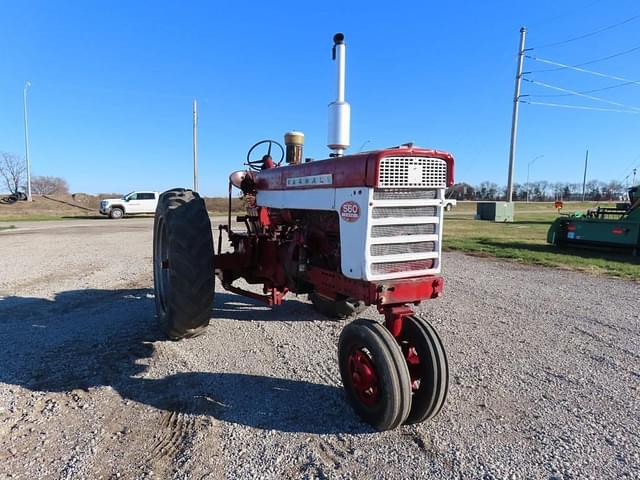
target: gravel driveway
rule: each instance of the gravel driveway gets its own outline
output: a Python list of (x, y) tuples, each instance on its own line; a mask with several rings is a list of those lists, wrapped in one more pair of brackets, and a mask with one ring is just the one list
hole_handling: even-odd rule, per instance
[[(447, 346), (452, 373), (448, 402), (439, 416), (431, 422), (377, 434), (355, 416), (343, 400), (336, 360), (337, 339), (345, 322), (323, 321), (302, 296), (272, 309), (218, 289), (211, 325), (204, 336), (181, 342), (164, 341), (154, 319), (151, 262), (152, 219), (126, 219), (121, 221), (97, 220), (26, 223), (0, 234), (0, 478), (212, 478), (504, 478), (515, 479), (640, 478), (640, 284), (579, 273), (523, 266), (451, 253), (445, 254), (446, 296), (419, 307), (437, 328)], [(378, 317), (371, 308), (363, 316)]]

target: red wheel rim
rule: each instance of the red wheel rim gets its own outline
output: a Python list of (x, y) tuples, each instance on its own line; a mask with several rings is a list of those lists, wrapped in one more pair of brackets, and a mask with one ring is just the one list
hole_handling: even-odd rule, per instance
[(351, 352), (348, 358), (348, 363), (351, 380), (354, 389), (360, 401), (367, 406), (371, 406), (375, 404), (379, 397), (379, 383), (372, 360), (366, 353), (359, 349)]

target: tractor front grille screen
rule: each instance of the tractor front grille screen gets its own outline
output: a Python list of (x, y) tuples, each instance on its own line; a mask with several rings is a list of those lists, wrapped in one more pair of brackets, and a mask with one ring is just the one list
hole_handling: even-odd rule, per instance
[(400, 243), (393, 243), (377, 244), (371, 245), (371, 256), (381, 256), (402, 254), (411, 253), (433, 252), (435, 249), (435, 242), (431, 241), (426, 241), (422, 242)]
[(436, 224), (432, 223), (427, 224), (410, 224), (388, 225), (375, 225), (372, 227), (371, 234), (372, 238), (417, 235), (431, 235), (436, 233)]
[(434, 259), (425, 259), (423, 260), (417, 260), (397, 262), (373, 263), (371, 266), (372, 273), (378, 275), (426, 270), (433, 268), (434, 264)]
[(373, 200), (422, 200), (435, 199), (437, 195), (437, 189), (399, 189), (375, 189), (373, 195)]
[[(367, 247), (367, 258), (369, 279), (378, 280), (412, 277), (437, 274), (440, 268), (442, 205), (444, 197), (444, 176), (442, 188), (426, 187), (418, 188), (395, 187), (374, 189), (370, 198), (370, 211)], [(441, 161), (437, 159), (420, 158), (408, 160), (433, 161)]]
[(404, 217), (432, 217), (436, 215), (437, 207), (433, 206), (399, 206), (395, 207), (373, 207), (372, 216), (374, 219), (379, 218)]
[(390, 157), (381, 159), (379, 168), (378, 187), (383, 188), (405, 187), (416, 188), (445, 188), (447, 177), (447, 164), (444, 160), (436, 158), (414, 157)]

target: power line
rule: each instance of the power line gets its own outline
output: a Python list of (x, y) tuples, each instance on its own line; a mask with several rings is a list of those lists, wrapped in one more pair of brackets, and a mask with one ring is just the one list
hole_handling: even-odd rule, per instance
[(531, 25), (538, 26), (543, 25), (556, 20), (560, 18), (563, 18), (572, 14), (579, 11), (581, 12), (588, 9), (594, 5), (601, 2), (603, 0), (593, 0), (592, 2), (584, 6), (572, 9), (551, 17), (544, 18), (540, 20), (536, 21)]
[[(601, 77), (627, 82), (631, 84), (636, 84), (640, 85), (640, 81), (630, 79), (613, 75), (606, 74), (599, 72), (568, 65), (538, 57), (531, 56), (527, 55), (526, 58), (527, 58), (543, 63), (555, 65), (581, 72)], [(531, 71), (526, 73), (532, 73)]]
[[(592, 64), (597, 63), (632, 53), (636, 51), (640, 50), (640, 46), (637, 46), (630, 49), (593, 60), (576, 64), (554, 68), (535, 70), (527, 73), (537, 73), (550, 72), (562, 70), (568, 68), (574, 67), (578, 67)], [(531, 56), (527, 58), (532, 58)]]
[[(632, 84), (637, 82), (625, 82), (601, 88), (582, 91), (578, 92), (581, 94), (595, 93), (598, 92), (612, 89)], [(533, 94), (529, 95), (531, 97), (543, 97), (547, 98), (554, 97), (560, 97), (573, 95), (569, 93), (563, 93), (561, 94), (549, 94), (545, 95)]]
[(558, 46), (562, 45), (579, 40), (590, 37), (617, 27), (633, 21), (640, 18), (640, 14), (638, 14), (619, 22), (592, 32), (575, 37), (571, 38), (561, 41), (547, 44), (532, 48), (534, 49), (538, 49)]
[(640, 153), (633, 158), (630, 162), (622, 171), (623, 172), (620, 176), (619, 178), (622, 179), (628, 171), (630, 173), (629, 174), (625, 176), (627, 177), (630, 175), (632, 171), (635, 166), (640, 166), (640, 162), (634, 166), (634, 162), (640, 158)]
[(533, 84), (541, 86), (547, 88), (566, 93), (570, 95), (578, 96), (592, 100), (601, 102), (616, 106), (633, 110), (640, 112), (640, 108), (623, 104), (621, 103), (615, 102), (598, 97), (581, 93), (576, 91), (553, 85), (542, 82), (537, 81), (524, 78), (523, 80)]
[(521, 99), (520, 102), (525, 104), (546, 106), (553, 107), (558, 107), (570, 109), (589, 110), (605, 112), (613, 112), (622, 113), (639, 114), (640, 111), (617, 109), (605, 108), (585, 106), (553, 103), (524, 100)]

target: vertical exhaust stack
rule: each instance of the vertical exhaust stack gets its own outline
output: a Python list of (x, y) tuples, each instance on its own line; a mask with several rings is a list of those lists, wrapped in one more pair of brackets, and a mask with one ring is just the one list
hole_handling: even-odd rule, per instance
[(345, 149), (350, 146), (350, 105), (345, 100), (345, 67), (346, 47), (344, 43), (344, 35), (341, 33), (336, 33), (333, 38), (334, 42), (333, 49), (333, 58), (337, 63), (337, 89), (336, 100), (329, 104), (328, 143), (328, 147), (334, 151), (333, 156), (339, 156), (343, 155)]

